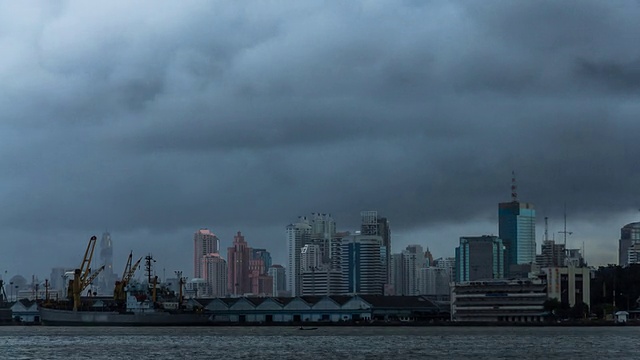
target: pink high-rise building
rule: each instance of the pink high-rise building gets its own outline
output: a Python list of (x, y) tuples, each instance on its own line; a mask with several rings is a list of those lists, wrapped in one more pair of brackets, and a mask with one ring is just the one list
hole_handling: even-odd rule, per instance
[(234, 236), (233, 247), (228, 247), (228, 290), (231, 295), (241, 295), (252, 292), (250, 277), (250, 270), (251, 250), (240, 231), (238, 231), (236, 236)]
[(204, 271), (202, 261), (203, 256), (213, 253), (219, 253), (219, 238), (208, 229), (203, 228), (194, 233), (194, 278), (204, 278)]

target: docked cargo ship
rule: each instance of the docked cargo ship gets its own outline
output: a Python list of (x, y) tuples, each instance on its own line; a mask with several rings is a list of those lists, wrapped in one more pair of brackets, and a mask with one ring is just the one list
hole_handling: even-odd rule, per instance
[(40, 307), (40, 317), (42, 325), (65, 326), (87, 326), (91, 325), (100, 326), (183, 326), (204, 325), (209, 322), (209, 316), (203, 313), (202, 309), (194, 308), (186, 309), (178, 302), (167, 301), (155, 302), (140, 295), (146, 284), (132, 284), (126, 290), (126, 306), (122, 308), (120, 302), (99, 300), (93, 301), (84, 301), (82, 306), (74, 310), (68, 305), (64, 307), (64, 303)]
[(40, 306), (40, 321), (44, 325), (69, 326), (73, 325), (86, 326), (90, 325), (105, 326), (179, 326), (202, 325), (209, 323), (209, 316), (203, 312), (203, 309), (185, 305), (182, 294), (183, 280), (180, 273), (179, 280), (179, 293), (175, 294), (157, 284), (158, 280), (156, 276), (152, 276), (152, 265), (154, 261), (151, 255), (145, 257), (146, 263), (147, 283), (132, 282), (132, 278), (142, 259), (132, 264), (132, 254), (130, 254), (121, 280), (115, 283), (113, 299), (81, 298), (80, 294), (97, 276), (104, 267), (92, 272), (90, 266), (96, 239), (95, 235), (90, 241), (85, 253), (85, 257), (80, 267), (74, 271), (73, 279), (68, 282), (67, 299), (60, 301), (44, 301)]

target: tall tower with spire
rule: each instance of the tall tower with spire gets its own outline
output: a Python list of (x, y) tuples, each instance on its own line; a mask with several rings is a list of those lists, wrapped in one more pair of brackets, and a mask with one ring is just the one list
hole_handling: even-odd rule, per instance
[(101, 295), (112, 294), (115, 282), (115, 276), (113, 270), (113, 249), (111, 236), (109, 232), (105, 231), (102, 235), (100, 243), (100, 263), (105, 266), (104, 270), (99, 275), (97, 281), (99, 289), (98, 290)]
[(511, 187), (511, 202), (499, 203), (498, 215), (499, 219), (499, 237), (505, 245), (507, 256), (505, 263), (507, 271), (510, 265), (519, 264), (529, 264), (534, 262), (536, 258), (535, 225), (535, 209), (533, 204), (519, 201), (517, 193), (517, 186), (515, 172), (512, 172)]

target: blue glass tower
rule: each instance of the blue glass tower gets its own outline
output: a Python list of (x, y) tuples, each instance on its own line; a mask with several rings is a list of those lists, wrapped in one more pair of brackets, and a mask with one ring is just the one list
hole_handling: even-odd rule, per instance
[(499, 238), (503, 240), (505, 246), (507, 251), (507, 259), (505, 262), (507, 267), (514, 264), (527, 264), (535, 262), (536, 249), (535, 234), (535, 210), (533, 204), (521, 202), (515, 200), (511, 202), (499, 204)]

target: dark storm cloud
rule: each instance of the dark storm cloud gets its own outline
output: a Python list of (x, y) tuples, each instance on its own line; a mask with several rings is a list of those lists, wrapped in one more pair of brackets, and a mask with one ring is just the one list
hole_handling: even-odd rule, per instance
[[(520, 198), (535, 203), (541, 216), (559, 217), (566, 202), (575, 221), (614, 217), (636, 207), (638, 168), (633, 165), (640, 148), (633, 136), (640, 130), (636, 100), (640, 81), (639, 6), (634, 1), (496, 2), (356, 2), (226, 3), (192, 2), (177, 4), (84, 3), (71, 1), (34, 6), (19, 4), (0, 4), (0, 106), (2, 110), (0, 222), (10, 238), (23, 237), (31, 231), (50, 232), (52, 241), (71, 248), (86, 235), (109, 228), (117, 239), (142, 248), (140, 237), (155, 239), (149, 247), (173, 249), (180, 243), (189, 254), (191, 233), (200, 226), (212, 227), (227, 243), (235, 230), (244, 230), (256, 246), (268, 246), (275, 253), (283, 254), (282, 228), (300, 214), (332, 212), (341, 229), (355, 229), (360, 210), (376, 209), (393, 220), (394, 229), (412, 243), (431, 228), (477, 226), (495, 232), (496, 202), (509, 200), (510, 173), (517, 170)], [(615, 239), (617, 229), (608, 229), (598, 236)], [(455, 238), (441, 240), (449, 248), (454, 248)]]

